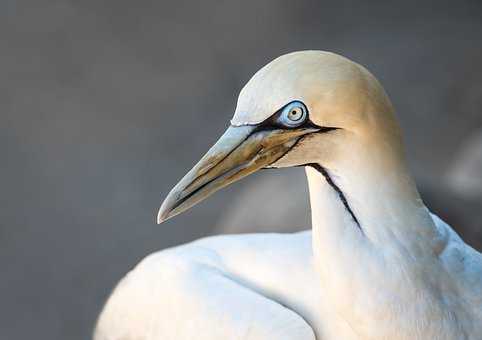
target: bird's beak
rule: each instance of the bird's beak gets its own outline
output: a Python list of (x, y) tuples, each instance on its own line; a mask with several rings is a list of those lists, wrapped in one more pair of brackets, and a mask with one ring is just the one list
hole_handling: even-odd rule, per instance
[(187, 173), (171, 191), (162, 204), (156, 222), (161, 223), (193, 206), (218, 190), (255, 172), (274, 163), (286, 154), (297, 142), (304, 135), (318, 131), (316, 128), (302, 128), (286, 130), (280, 129), (261, 130), (258, 126), (230, 126), (217, 142), (191, 170)]

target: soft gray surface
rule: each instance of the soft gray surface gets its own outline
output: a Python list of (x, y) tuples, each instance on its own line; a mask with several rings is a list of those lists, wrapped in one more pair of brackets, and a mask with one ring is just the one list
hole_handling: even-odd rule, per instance
[[(0, 99), (0, 153), (3, 157), (0, 178), (1, 197), (0, 262), (2, 273), (0, 287), (0, 339), (88, 339), (99, 309), (113, 285), (129, 268), (150, 252), (213, 233), (217, 219), (236, 202), (236, 196), (244, 186), (277, 174), (261, 174), (219, 194), (194, 209), (159, 227), (153, 223), (161, 198), (223, 131), (234, 109), (237, 92), (258, 68), (280, 54), (299, 49), (322, 49), (336, 51), (364, 64), (380, 78), (396, 105), (406, 134), (411, 164), (422, 182), (438, 181), (441, 171), (455, 158), (460, 146), (473, 129), (481, 126), (482, 4), (478, 1), (284, 1), (274, 0), (224, 1), (92, 1), (6, 0), (0, 3)], [(450, 197), (443, 195), (439, 199), (450, 203)]]
[(451, 188), (460, 195), (476, 201), (482, 202), (482, 129), (480, 129), (471, 134), (465, 139), (460, 151), (453, 165), (449, 170), (447, 174), (447, 178), (450, 189)]

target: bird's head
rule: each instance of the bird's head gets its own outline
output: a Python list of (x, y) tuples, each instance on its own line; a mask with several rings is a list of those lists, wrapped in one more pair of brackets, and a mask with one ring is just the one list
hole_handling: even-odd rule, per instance
[(363, 67), (339, 55), (320, 51), (302, 51), (288, 54), (275, 59), (257, 72), (240, 92), (235, 113), (230, 126), (217, 142), (195, 166), (189, 171), (171, 191), (159, 209), (158, 224), (188, 209), (218, 190), (260, 169), (299, 166), (310, 164), (319, 164), (330, 169), (335, 169), (341, 163), (350, 161), (342, 156), (347, 153), (361, 153), (359, 157), (370, 152), (370, 147), (380, 143), (388, 145), (389, 152), (401, 153), (401, 140), (399, 130), (390, 101), (378, 81)]

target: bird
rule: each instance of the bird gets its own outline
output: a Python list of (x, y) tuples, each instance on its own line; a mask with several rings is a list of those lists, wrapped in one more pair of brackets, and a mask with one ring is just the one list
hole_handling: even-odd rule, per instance
[(303, 167), (308, 181), (312, 229), (291, 234), (273, 233), (211, 236), (149, 255), (121, 280), (107, 301), (98, 319), (94, 334), (95, 340), (228, 339), (409, 340), (482, 339), (482, 255), (463, 241), (451, 227), (431, 212), (422, 201), (408, 167), (402, 134), (393, 105), (381, 84), (365, 67), (338, 54), (323, 51), (309, 50), (288, 53), (275, 59), (260, 69), (240, 91), (234, 115), (227, 130), (191, 170), (175, 185), (162, 204), (158, 214), (159, 224), (185, 211), (217, 191), (259, 170), (268, 168)]

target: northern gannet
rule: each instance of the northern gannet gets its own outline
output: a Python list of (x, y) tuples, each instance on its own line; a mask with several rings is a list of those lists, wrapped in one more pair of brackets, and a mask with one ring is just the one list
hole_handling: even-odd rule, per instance
[(302, 166), (307, 170), (312, 218), (312, 231), (290, 234), (259, 234), (211, 237), (149, 255), (117, 285), (99, 318), (95, 334), (95, 340), (242, 339), (320, 339), (324, 340), (381, 339), (402, 340), (482, 339), (482, 255), (464, 243), (450, 227), (427, 209), (421, 199), (406, 165), (401, 133), (390, 101), (380, 84), (365, 68), (339, 55), (318, 51), (302, 51), (281, 56), (259, 70), (241, 91), (232, 123), (220, 139), (171, 191), (160, 208), (158, 219), (159, 223), (184, 211), (216, 191), (260, 169)]

